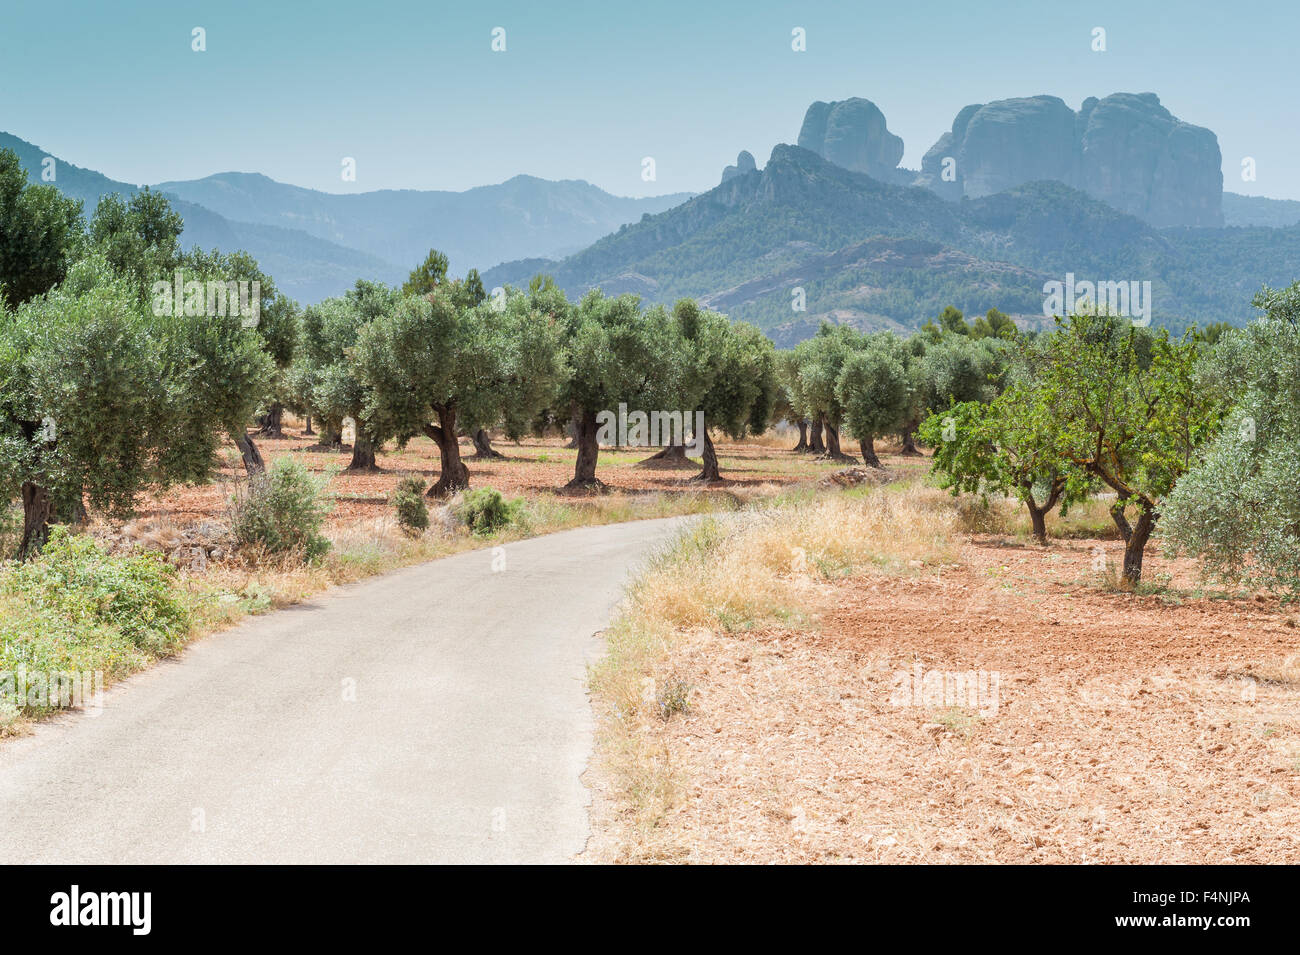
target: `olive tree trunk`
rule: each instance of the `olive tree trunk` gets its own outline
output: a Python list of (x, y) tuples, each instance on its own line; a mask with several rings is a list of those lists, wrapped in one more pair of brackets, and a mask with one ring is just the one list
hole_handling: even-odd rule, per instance
[(719, 467), (719, 463), (715, 448), (706, 428), (704, 429), (703, 438), (702, 471), (692, 479), (693, 481), (708, 482), (716, 482), (722, 480)]
[(575, 414), (577, 453), (574, 477), (565, 487), (572, 489), (603, 487), (603, 483), (598, 480), (595, 473), (599, 450), (597, 413), (594, 411), (583, 410)]
[(915, 443), (915, 434), (919, 425), (914, 422), (910, 422), (901, 430), (902, 447), (900, 453), (905, 456), (922, 456), (922, 453)]
[(874, 449), (874, 436), (868, 435), (859, 440), (859, 444), (864, 464), (870, 467), (881, 468), (882, 465)]
[(480, 428), (475, 430), (472, 438), (475, 449), (473, 459), (504, 459), (505, 455), (495, 450), (491, 445), (489, 436), (485, 429)]
[(797, 422), (799, 433), (799, 438), (798, 442), (792, 451), (800, 453), (809, 451), (808, 433), (809, 423), (806, 419), (802, 419)]
[(825, 442), (826, 446), (825, 457), (834, 460), (849, 463), (854, 463), (855, 459), (843, 452), (840, 445), (838, 424), (833, 424), (828, 420), (824, 423), (825, 433)]
[(356, 427), (351, 460), (346, 470), (351, 471), (379, 471), (377, 464), (375, 446), (365, 428), (358, 422)]
[(242, 427), (232, 432), (232, 437), (240, 452), (247, 474), (251, 477), (256, 474), (264, 473), (266, 469), (265, 463), (260, 451), (252, 439)]
[(425, 424), (424, 432), (436, 443), (439, 449), (441, 472), (438, 481), (426, 492), (429, 497), (443, 497), (469, 487), (469, 471), (461, 459), (456, 426), (456, 408), (435, 406), (434, 410), (438, 413), (440, 425)]
[(17, 556), (20, 561), (29, 560), (39, 552), (48, 538), (50, 525), (53, 517), (54, 504), (52, 495), (46, 487), (32, 482), (24, 482), (21, 487), (21, 495), (24, 519), (23, 535), (18, 550)]
[(256, 433), (260, 436), (279, 439), (284, 437), (283, 430), (283, 416), (284, 406), (278, 402), (271, 405), (266, 415), (259, 420), (259, 428)]
[(823, 441), (823, 418), (819, 414), (811, 423), (811, 431), (808, 451), (812, 453), (820, 455), (825, 453), (826, 447)]

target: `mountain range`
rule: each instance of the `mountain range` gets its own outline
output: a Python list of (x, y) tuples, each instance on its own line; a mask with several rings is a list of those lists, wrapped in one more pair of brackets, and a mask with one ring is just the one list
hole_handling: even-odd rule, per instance
[[(1077, 112), (1054, 96), (1035, 96), (967, 106), (926, 153), (919, 171), (899, 167), (904, 147), (877, 105), (863, 98), (811, 104), (794, 145), (777, 145), (762, 169), (747, 150), (722, 171), (720, 184), (707, 192), (636, 199), (615, 197), (586, 182), (523, 176), (462, 192), (401, 190), (336, 195), (282, 183), (256, 173), (228, 173), (156, 184), (186, 220), (182, 245), (248, 250), (286, 293), (306, 304), (342, 292), (362, 277), (396, 284), (434, 247), (449, 255), (453, 275), (477, 266), (487, 287), (524, 284), (536, 273), (550, 273), (573, 296), (595, 287), (667, 304), (684, 295), (756, 324), (783, 346), (810, 336), (824, 318), (865, 328), (913, 329), (951, 303), (970, 314), (996, 307), (1027, 327), (1043, 324), (1046, 282), (1150, 282), (1152, 319), (1171, 328), (1252, 318), (1250, 299), (1262, 284), (1286, 285), (1300, 276), (1300, 203), (1224, 192), (1217, 136), (1172, 115), (1151, 92), (1087, 98)], [(57, 159), (55, 185), (85, 203), (87, 216), (105, 193), (134, 194), (139, 188)], [(31, 143), (0, 132), (0, 148), (13, 148), (35, 182), (47, 154)]]
[[(433, 247), (447, 254), (454, 274), (525, 256), (561, 256), (582, 248), (621, 225), (681, 203), (690, 193), (638, 199), (617, 197), (581, 180), (550, 181), (521, 174), (504, 183), (460, 191), (387, 190), (353, 194), (331, 194), (282, 183), (256, 173), (223, 173), (196, 180), (164, 182), (150, 187), (167, 195), (186, 222), (181, 245), (250, 252), (287, 295), (307, 304), (344, 291), (361, 278), (400, 283)], [(127, 198), (142, 189), (54, 156), (55, 185), (66, 194), (82, 200), (88, 217), (102, 196), (116, 192)], [(0, 132), (0, 148), (14, 149), (32, 181), (39, 183), (46, 151), (13, 135)]]
[(548, 272), (573, 296), (598, 285), (608, 293), (634, 292), (655, 303), (692, 295), (732, 316), (752, 321), (783, 346), (809, 336), (823, 317), (863, 328), (913, 328), (951, 303), (969, 314), (996, 307), (1028, 326), (1043, 324), (1044, 284), (1074, 275), (1088, 281), (1151, 281), (1154, 322), (1175, 328), (1224, 320), (1238, 323), (1251, 317), (1250, 299), (1262, 284), (1287, 284), (1300, 275), (1300, 227), (1157, 228), (1061, 182), (1035, 181), (977, 199), (946, 200), (925, 187), (894, 185), (836, 164), (805, 148), (778, 144), (764, 168), (730, 173), (718, 186), (674, 208), (623, 227), (583, 251), (559, 261), (530, 260), (504, 264), (484, 273), (485, 285), (521, 285), (536, 272)]

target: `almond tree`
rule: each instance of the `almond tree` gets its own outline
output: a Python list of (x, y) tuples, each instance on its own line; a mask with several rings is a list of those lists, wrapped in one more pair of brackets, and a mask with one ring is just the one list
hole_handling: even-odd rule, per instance
[(951, 489), (952, 494), (966, 493), (1012, 495), (1021, 501), (1029, 511), (1033, 538), (1041, 544), (1047, 544), (1046, 516), (1059, 505), (1063, 515), (1071, 505), (1086, 499), (1096, 487), (1084, 472), (1062, 460), (1056, 452), (1052, 436), (1040, 427), (1043, 418), (1034, 404), (1040, 397), (1031, 389), (1014, 386), (989, 404), (973, 401), (961, 402), (931, 415), (918, 430), (921, 438), (935, 448), (932, 469), (941, 475), (941, 487)]
[(1194, 372), (1199, 346), (1192, 337), (1172, 342), (1164, 329), (1154, 337), (1123, 319), (1105, 315), (1077, 315), (1057, 320), (1057, 330), (1043, 339), (1041, 347), (1023, 351), (1034, 376), (1032, 400), (1027, 405), (1031, 427), (1047, 439), (1062, 462), (1075, 466), (1116, 492), (1117, 498), (1111, 514), (1125, 542), (1123, 577), (1132, 586), (1140, 582), (1145, 547), (1155, 529), (1163, 501), (1194, 462), (1201, 446), (1218, 432), (1221, 412), (1213, 394), (1198, 386)]

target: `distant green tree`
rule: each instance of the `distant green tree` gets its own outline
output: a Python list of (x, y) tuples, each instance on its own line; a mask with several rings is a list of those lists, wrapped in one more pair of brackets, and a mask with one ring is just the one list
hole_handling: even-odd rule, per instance
[(401, 292), (405, 295), (427, 295), (446, 282), (449, 265), (449, 261), (446, 255), (438, 250), (431, 249), (426, 258), (410, 275), (406, 283), (402, 286)]
[(853, 352), (845, 361), (836, 385), (839, 405), (844, 409), (849, 429), (858, 440), (864, 464), (878, 468), (882, 466), (874, 447), (874, 439), (881, 434), (899, 429), (910, 407), (911, 387), (902, 346), (891, 334), (870, 339), (865, 348)]
[(989, 338), (1014, 339), (1019, 333), (1017, 326), (1009, 317), (995, 308), (990, 308), (985, 315), (977, 319), (972, 325), (970, 333), (971, 337), (976, 339)]

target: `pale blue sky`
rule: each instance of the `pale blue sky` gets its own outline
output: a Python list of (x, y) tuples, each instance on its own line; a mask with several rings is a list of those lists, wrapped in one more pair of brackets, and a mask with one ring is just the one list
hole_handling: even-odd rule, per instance
[[(463, 189), (527, 173), (548, 178), (583, 178), (619, 195), (641, 195), (711, 188), (740, 149), (749, 149), (762, 165), (776, 142), (794, 142), (808, 103), (860, 95), (876, 102), (907, 146), (903, 164), (915, 168), (921, 156), (967, 103), (1042, 93), (1058, 94), (1075, 109), (1086, 96), (1153, 90), (1176, 116), (1216, 131), (1224, 157), (1225, 189), (1300, 200), (1300, 114), (1294, 45), (1300, 29), (1300, 6), (1291, 0), (1230, 4), (1219, 2), (924, 2), (538, 2), (462, 3), (317, 0), (310, 3), (160, 0), (121, 3), (8, 1), (0, 25), (0, 128), (116, 179), (138, 183), (194, 178), (229, 170), (262, 172), (281, 181), (337, 192), (390, 188)], [(357, 159), (357, 182), (340, 181), (340, 160)], [(1257, 160), (1257, 182), (1240, 181), (1243, 156)], [(1106, 28), (1108, 51), (1091, 52), (1091, 30)], [(207, 29), (207, 52), (191, 51), (191, 29)], [(807, 30), (807, 52), (791, 51), (791, 29)], [(491, 30), (505, 27), (507, 51), (491, 52)], [(657, 181), (641, 181), (643, 156), (656, 159)]]

